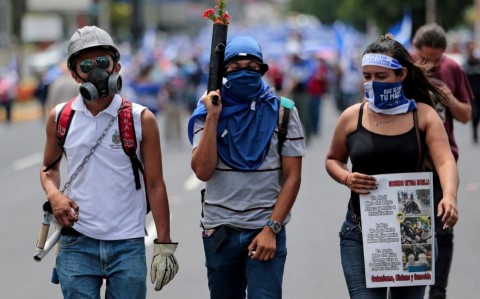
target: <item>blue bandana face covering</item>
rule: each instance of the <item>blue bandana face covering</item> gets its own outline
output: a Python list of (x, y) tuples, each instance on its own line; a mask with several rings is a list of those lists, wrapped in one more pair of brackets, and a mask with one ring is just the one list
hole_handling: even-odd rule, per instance
[[(256, 71), (243, 67), (225, 74), (227, 81), (222, 85), (221, 92), (222, 109), (217, 126), (217, 150), (219, 159), (235, 170), (248, 171), (254, 170), (261, 166), (267, 155), (278, 119), (279, 101), (273, 91), (262, 78), (262, 74), (269, 68), (264, 64), (261, 49), (257, 42), (252, 37), (236, 37), (228, 41), (225, 52), (225, 59), (226, 65), (236, 59), (249, 59), (260, 63), (260, 71)], [(188, 135), (191, 143), (193, 142), (195, 121), (199, 117), (204, 117), (208, 112), (201, 100), (190, 118), (188, 125)]]
[(252, 70), (242, 69), (237, 71), (231, 72), (226, 75), (227, 81), (224, 86), (232, 96), (238, 99), (250, 101), (257, 98), (263, 94), (263, 89), (262, 74)]
[[(260, 84), (259, 91), (255, 91), (259, 96), (245, 94), (241, 98), (233, 95), (235, 91), (242, 95), (241, 89), (242, 85), (238, 85), (242, 79), (236, 77), (235, 72), (232, 72), (230, 79), (238, 84), (232, 84), (228, 89), (226, 86), (228, 82), (222, 86), (221, 94), (222, 106), (223, 106), (217, 126), (217, 149), (219, 157), (223, 162), (234, 169), (247, 171), (257, 169), (263, 162), (268, 152), (271, 139), (277, 123), (278, 118), (279, 100), (270, 87), (261, 79)], [(190, 118), (188, 125), (188, 134), (191, 144), (193, 141), (195, 118), (207, 115), (206, 108), (201, 100)]]
[(416, 109), (416, 104), (414, 100), (407, 99), (404, 95), (402, 86), (402, 82), (387, 83), (385, 82), (371, 81), (364, 83), (365, 91), (365, 98), (369, 104), (368, 107), (373, 111), (379, 113), (391, 115), (401, 114), (412, 111)]

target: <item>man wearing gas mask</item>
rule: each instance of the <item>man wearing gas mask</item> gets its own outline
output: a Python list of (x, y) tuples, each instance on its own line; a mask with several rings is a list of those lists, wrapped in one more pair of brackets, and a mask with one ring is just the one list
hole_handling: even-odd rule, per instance
[[(174, 277), (178, 270), (178, 264), (173, 254), (177, 246), (170, 238), (169, 207), (166, 188), (163, 177), (159, 132), (156, 120), (152, 112), (140, 105), (131, 102), (120, 95), (122, 81), (119, 72), (121, 68), (119, 52), (108, 33), (96, 26), (86, 26), (76, 31), (71, 37), (68, 47), (68, 67), (74, 80), (81, 84), (78, 96), (67, 103), (58, 104), (49, 114), (46, 125), (46, 139), (42, 169), (40, 178), (55, 219), (62, 228), (56, 260), (56, 269), (64, 298), (98, 298), (103, 279), (106, 280), (106, 298), (146, 298), (146, 281), (147, 271), (144, 239), (146, 214), (151, 209), (158, 237), (154, 242), (154, 254), (151, 266), (151, 280), (157, 292)], [(64, 153), (67, 162), (65, 184), (60, 190), (60, 159)], [(130, 155), (126, 154), (125, 139), (136, 145)], [(67, 106), (71, 111), (66, 129), (62, 124)], [(131, 132), (121, 127), (122, 121), (128, 117), (126, 126), (131, 128)]]

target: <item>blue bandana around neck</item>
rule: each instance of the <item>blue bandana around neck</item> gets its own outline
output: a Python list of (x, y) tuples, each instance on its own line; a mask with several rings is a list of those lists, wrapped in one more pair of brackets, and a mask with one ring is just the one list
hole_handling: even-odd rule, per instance
[(373, 111), (379, 113), (391, 115), (401, 114), (416, 110), (416, 104), (415, 100), (407, 99), (404, 95), (402, 86), (402, 82), (387, 83), (385, 82), (370, 81), (365, 83), (364, 82), (365, 92), (365, 98), (369, 104), (368, 107)]
[[(222, 87), (221, 93), (222, 109), (217, 127), (217, 149), (220, 159), (227, 165), (237, 170), (248, 171), (257, 169), (264, 161), (269, 149), (271, 138), (276, 126), (278, 119), (279, 100), (270, 87), (260, 78), (260, 85), (258, 89), (254, 94), (249, 94), (246, 98), (241, 98), (235, 95), (239, 92), (231, 92), (240, 90), (234, 80), (225, 83)], [(206, 116), (207, 112), (203, 102), (199, 101), (198, 106), (192, 114), (189, 120), (188, 127), (188, 135), (191, 143), (193, 143), (194, 125), (196, 118)]]

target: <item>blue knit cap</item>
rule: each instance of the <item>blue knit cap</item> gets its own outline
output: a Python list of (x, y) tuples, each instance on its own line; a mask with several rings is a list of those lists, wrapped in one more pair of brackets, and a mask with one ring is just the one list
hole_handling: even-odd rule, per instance
[(260, 64), (260, 68), (263, 75), (268, 69), (268, 65), (263, 62), (263, 58), (262, 51), (260, 46), (252, 37), (248, 36), (240, 36), (232, 38), (227, 44), (225, 51), (224, 63), (225, 67), (226, 67), (233, 62), (240, 60), (247, 59), (252, 60)]

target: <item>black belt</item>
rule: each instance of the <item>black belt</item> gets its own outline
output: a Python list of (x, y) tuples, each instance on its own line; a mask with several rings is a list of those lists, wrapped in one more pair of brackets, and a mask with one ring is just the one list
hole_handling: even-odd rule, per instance
[(70, 236), (83, 236), (83, 234), (77, 231), (71, 227), (63, 227), (61, 230), (61, 235)]

